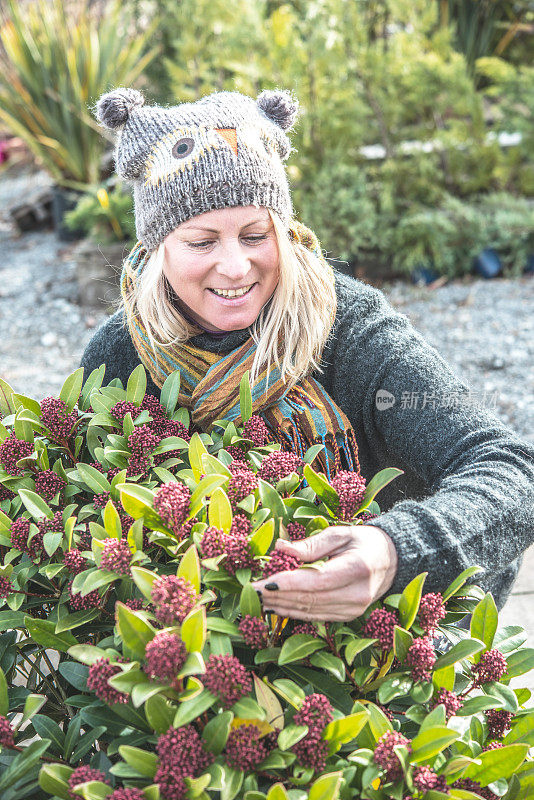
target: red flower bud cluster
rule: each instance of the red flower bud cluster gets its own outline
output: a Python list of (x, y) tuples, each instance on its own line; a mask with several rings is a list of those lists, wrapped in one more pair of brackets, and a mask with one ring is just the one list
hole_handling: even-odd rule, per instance
[(322, 737), (324, 729), (333, 718), (332, 707), (328, 699), (322, 694), (314, 693), (305, 698), (301, 707), (295, 714), (293, 720), (294, 724), (308, 726), (308, 733), (292, 747), (292, 751), (296, 754), (298, 762), (303, 766), (312, 768), (316, 771), (321, 771), (325, 769), (328, 744)]
[(417, 681), (425, 681), (427, 682), (431, 680), (431, 671), (436, 661), (436, 655), (430, 638), (426, 637), (421, 637), (414, 640), (407, 653), (406, 662), (411, 669), (412, 677)]
[(57, 443), (61, 443), (68, 439), (71, 435), (78, 418), (77, 412), (74, 410), (68, 413), (68, 408), (65, 402), (58, 398), (46, 397), (41, 402), (41, 423), (47, 428), (50, 433), (49, 438)]
[(256, 650), (267, 648), (268, 642), (269, 628), (263, 619), (252, 615), (246, 614), (239, 624), (239, 630), (248, 646)]
[(9, 720), (4, 716), (0, 716), (0, 745), (3, 747), (12, 747), (14, 743), (14, 736), (11, 724)]
[(232, 477), (229, 481), (227, 490), (227, 494), (233, 510), (235, 511), (238, 503), (246, 497), (254, 492), (258, 485), (258, 480), (257, 476), (248, 465), (237, 461), (232, 461), (228, 468), (232, 473)]
[(261, 739), (261, 733), (257, 726), (253, 724), (247, 724), (231, 730), (226, 743), (226, 761), (230, 767), (247, 773), (254, 770), (268, 755), (268, 749), (265, 742), (265, 737)]
[(23, 474), (24, 470), (16, 465), (18, 460), (31, 456), (34, 449), (33, 444), (22, 440), (19, 440), (12, 431), (9, 436), (0, 446), (0, 462), (4, 468), (10, 475), (19, 476)]
[(376, 745), (374, 753), (374, 760), (376, 764), (384, 770), (387, 781), (394, 781), (400, 779), (403, 774), (401, 763), (394, 749), (395, 746), (400, 745), (405, 746), (411, 753), (411, 747), (410, 740), (398, 731), (388, 731), (381, 736)]
[(226, 534), (224, 531), (213, 526), (209, 526), (204, 533), (200, 545), (201, 554), (205, 558), (213, 558), (223, 554), (225, 551)]
[(143, 410), (130, 401), (120, 401), (111, 408), (110, 413), (116, 420), (123, 422), (127, 414), (130, 413), (134, 422)]
[(295, 521), (288, 523), (287, 528), (287, 532), (291, 541), (298, 541), (307, 538), (306, 529), (304, 525)]
[(155, 608), (155, 617), (165, 625), (171, 625), (177, 622), (181, 623), (193, 608), (198, 598), (196, 591), (192, 583), (184, 578), (173, 575), (166, 576), (164, 575), (157, 578), (152, 585), (151, 595)]
[(502, 749), (503, 745), (503, 743), (498, 741), (492, 741), (483, 748), (484, 751), (490, 751), (498, 749)]
[(79, 800), (80, 796), (79, 794), (75, 794), (73, 790), (78, 786), (85, 782), (96, 781), (107, 783), (105, 774), (99, 770), (85, 764), (78, 767), (76, 767), (70, 775), (68, 780), (69, 796), (72, 800)]
[(252, 678), (246, 669), (234, 655), (219, 655), (211, 654), (206, 664), (206, 672), (202, 677), (202, 681), (206, 689), (216, 696), (223, 708), (228, 709), (242, 697), (250, 693), (252, 689)]
[(494, 648), (483, 653), (478, 663), (473, 665), (471, 669), (475, 679), (475, 685), (479, 686), (488, 682), (499, 681), (505, 673), (507, 669), (507, 663), (503, 654)]
[(108, 658), (100, 658), (89, 667), (89, 672), (87, 680), (87, 686), (89, 690), (94, 692), (99, 699), (110, 705), (127, 703), (129, 698), (127, 694), (119, 691), (110, 686), (108, 682), (109, 678), (121, 672), (120, 666), (112, 664)]
[(76, 575), (83, 571), (89, 567), (89, 563), (86, 558), (82, 556), (81, 552), (77, 549), (73, 549), (64, 553), (63, 560), (66, 568), (71, 574)]
[(20, 517), (13, 521), (11, 527), (11, 541), (14, 548), (28, 555), (34, 560), (38, 557), (42, 550), (43, 544), (43, 535), (37, 530), (29, 541), (28, 540), (30, 533), (30, 520)]
[(339, 470), (334, 478), (332, 479), (331, 484), (339, 496), (339, 503), (338, 514), (340, 519), (345, 520), (351, 520), (354, 516), (358, 508), (361, 504), (365, 493), (366, 481), (360, 474), (352, 471), (344, 470)]
[(147, 645), (145, 651), (145, 657), (146, 663), (144, 669), (151, 679), (163, 682), (172, 682), (179, 673), (185, 662), (188, 654), (185, 645), (178, 635), (164, 631), (159, 631)]
[(231, 536), (235, 536), (243, 538), (249, 536), (251, 529), (251, 524), (249, 519), (245, 515), (241, 514), (236, 514), (233, 519), (231, 527), (229, 533)]
[(263, 419), (259, 415), (253, 414), (243, 426), (243, 438), (251, 440), (254, 446), (260, 447), (265, 445), (272, 437), (272, 436)]
[(93, 504), (96, 509), (104, 509), (108, 502), (111, 498), (111, 491), (106, 491), (101, 493), (94, 495), (93, 500)]
[(415, 788), (424, 793), (431, 790), (439, 791), (448, 794), (448, 789), (445, 776), (439, 776), (431, 769), (427, 766), (423, 766), (415, 769), (413, 779)]
[(463, 701), (452, 691), (441, 688), (439, 691), (435, 701), (433, 702), (432, 707), (433, 708), (440, 704), (444, 705), (447, 720), (454, 716), (458, 710), (462, 707)]
[(109, 538), (104, 541), (102, 550), (100, 568), (122, 575), (129, 575), (132, 553), (126, 540), (122, 539)]
[(62, 477), (52, 470), (48, 469), (38, 473), (35, 479), (36, 490), (39, 495), (46, 500), (52, 500), (55, 495), (59, 492), (62, 492), (66, 485), (66, 481)]
[(93, 590), (84, 596), (78, 593), (73, 593), (72, 588), (72, 581), (71, 581), (68, 588), (69, 596), (69, 605), (73, 611), (86, 610), (98, 607), (101, 599), (98, 589)]
[(157, 434), (152, 431), (149, 423), (136, 427), (133, 433), (128, 436), (128, 445), (132, 453), (128, 461), (128, 466), (127, 475), (130, 476), (146, 473), (150, 468), (152, 463), (151, 458), (151, 451), (159, 444), (160, 438)]
[(363, 637), (377, 639), (382, 650), (392, 650), (394, 641), (394, 629), (398, 622), (398, 617), (396, 612), (388, 610), (384, 608), (376, 608), (371, 613), (362, 628), (362, 633)]
[(288, 476), (294, 472), (300, 474), (304, 465), (303, 459), (292, 452), (280, 451), (274, 451), (265, 457), (258, 472), (258, 477), (274, 485), (283, 478)]
[(512, 713), (502, 709), (493, 709), (486, 712), (486, 716), (490, 738), (503, 738), (509, 729), (510, 730), (513, 717)]
[(239, 445), (228, 445), (225, 449), (232, 457), (233, 461), (242, 463), (246, 465), (248, 464), (246, 454)]
[(357, 519), (357, 520), (361, 520), (364, 524), (369, 521), (373, 519), (378, 517), (378, 515), (370, 512), (369, 511), (365, 511), (358, 514)]
[(289, 570), (290, 571), (298, 569), (302, 563), (301, 559), (297, 556), (295, 556), (281, 550), (275, 549), (272, 553), (268, 561), (265, 565), (263, 569), (262, 579), (267, 578), (276, 573)]
[(154, 509), (158, 513), (164, 524), (178, 536), (180, 535), (182, 525), (186, 520), (189, 514), (191, 494), (190, 490), (183, 482), (171, 481), (162, 485), (157, 491), (154, 500)]
[(124, 787), (115, 789), (111, 794), (107, 796), (106, 800), (146, 800), (146, 796), (142, 790), (134, 787)]
[(124, 601), (124, 605), (125, 605), (132, 610), (140, 610), (145, 608), (145, 603), (143, 599), (139, 598), (131, 598)]
[(204, 750), (203, 743), (196, 729), (191, 724), (178, 728), (172, 727), (159, 737), (156, 747), (156, 751), (159, 758), (159, 765), (153, 782), (158, 785), (162, 796), (167, 800), (185, 800), (187, 794), (186, 777), (196, 777), (205, 771), (208, 766), (213, 762), (214, 756)]
[(10, 579), (2, 576), (0, 578), (0, 598), (7, 598), (13, 591), (13, 587)]
[(438, 626), (440, 620), (446, 616), (446, 611), (441, 593), (429, 593), (424, 595), (421, 600), (418, 614), (421, 626), (426, 633), (432, 634)]
[(0, 502), (4, 501), (5, 500), (10, 500), (14, 498), (15, 494), (10, 490), (6, 487), (1, 484), (0, 485)]
[(484, 788), (476, 781), (467, 778), (463, 778), (456, 781), (452, 784), (452, 788), (457, 788), (472, 792), (486, 800), (499, 800), (498, 796), (488, 788)]
[[(240, 517), (239, 521), (231, 527), (237, 532), (227, 534), (220, 529), (211, 526), (206, 529), (200, 544), (201, 553), (206, 558), (212, 558), (226, 553), (224, 566), (228, 573), (234, 575), (239, 568), (249, 568), (253, 569), (256, 565), (248, 540), (247, 533), (239, 533), (239, 529), (250, 528), (250, 524), (246, 518)], [(237, 519), (239, 515), (234, 518), (234, 524)], [(241, 520), (245, 520), (246, 524)]]

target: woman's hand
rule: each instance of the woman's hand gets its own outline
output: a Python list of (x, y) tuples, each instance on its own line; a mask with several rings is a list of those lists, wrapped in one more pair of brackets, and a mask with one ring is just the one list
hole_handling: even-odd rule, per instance
[(276, 548), (298, 557), (306, 563), (328, 558), (327, 562), (316, 569), (308, 568), (277, 573), (264, 580), (257, 581), (252, 584), (261, 594), (264, 608), (284, 617), (289, 617), (303, 620), (348, 621), (360, 616), (370, 604), (383, 595), (392, 585), (397, 568), (397, 554), (391, 538), (379, 527), (372, 525), (330, 527), (302, 541), (292, 542), (279, 539), (276, 543)]

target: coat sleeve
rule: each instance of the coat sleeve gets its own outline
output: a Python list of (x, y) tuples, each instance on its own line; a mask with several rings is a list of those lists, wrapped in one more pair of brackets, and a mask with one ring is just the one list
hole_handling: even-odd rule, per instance
[[(398, 552), (398, 571), (391, 592), (401, 591), (412, 578), (425, 570), (429, 573), (424, 587), (429, 591), (441, 591), (466, 567), (477, 564), (484, 568), (481, 583), (490, 587), (494, 572), (504, 570), (534, 542), (534, 446), (519, 437), (486, 408), (474, 401), (470, 387), (458, 378), (436, 350), (413, 327), (406, 316), (395, 311), (381, 292), (370, 289), (374, 296), (363, 315), (352, 310), (344, 314), (333, 363), (337, 364), (334, 380), (347, 408), (360, 408), (368, 441), (380, 445), (418, 474), (430, 489), (430, 495), (421, 500), (403, 499), (373, 521), (391, 537)], [(387, 400), (377, 407), (377, 392)]]

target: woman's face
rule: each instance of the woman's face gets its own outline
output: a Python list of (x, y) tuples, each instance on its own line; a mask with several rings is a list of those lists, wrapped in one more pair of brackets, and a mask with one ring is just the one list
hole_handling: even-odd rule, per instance
[(182, 223), (164, 239), (165, 253), (165, 275), (180, 300), (192, 318), (212, 331), (229, 331), (247, 328), (256, 320), (262, 308), (272, 295), (278, 282), (279, 273), (278, 269), (279, 257), (274, 227), (266, 207), (238, 206), (206, 212)]

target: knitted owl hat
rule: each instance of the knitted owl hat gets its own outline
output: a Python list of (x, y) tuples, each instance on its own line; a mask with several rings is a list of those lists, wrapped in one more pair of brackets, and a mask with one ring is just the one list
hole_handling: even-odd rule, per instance
[(101, 96), (96, 106), (96, 117), (101, 124), (119, 132), (115, 153), (116, 170), (119, 176), (133, 185), (137, 236), (148, 253), (152, 252), (164, 238), (182, 222), (204, 212), (230, 206), (264, 206), (274, 209), (286, 225), (293, 215), (289, 185), (283, 163), (294, 149), (285, 133), (292, 127), (297, 117), (298, 103), (287, 90), (263, 91), (256, 100), (238, 92), (225, 91), (212, 93), (195, 102), (168, 107), (145, 106), (143, 94), (131, 88), (118, 88)]

